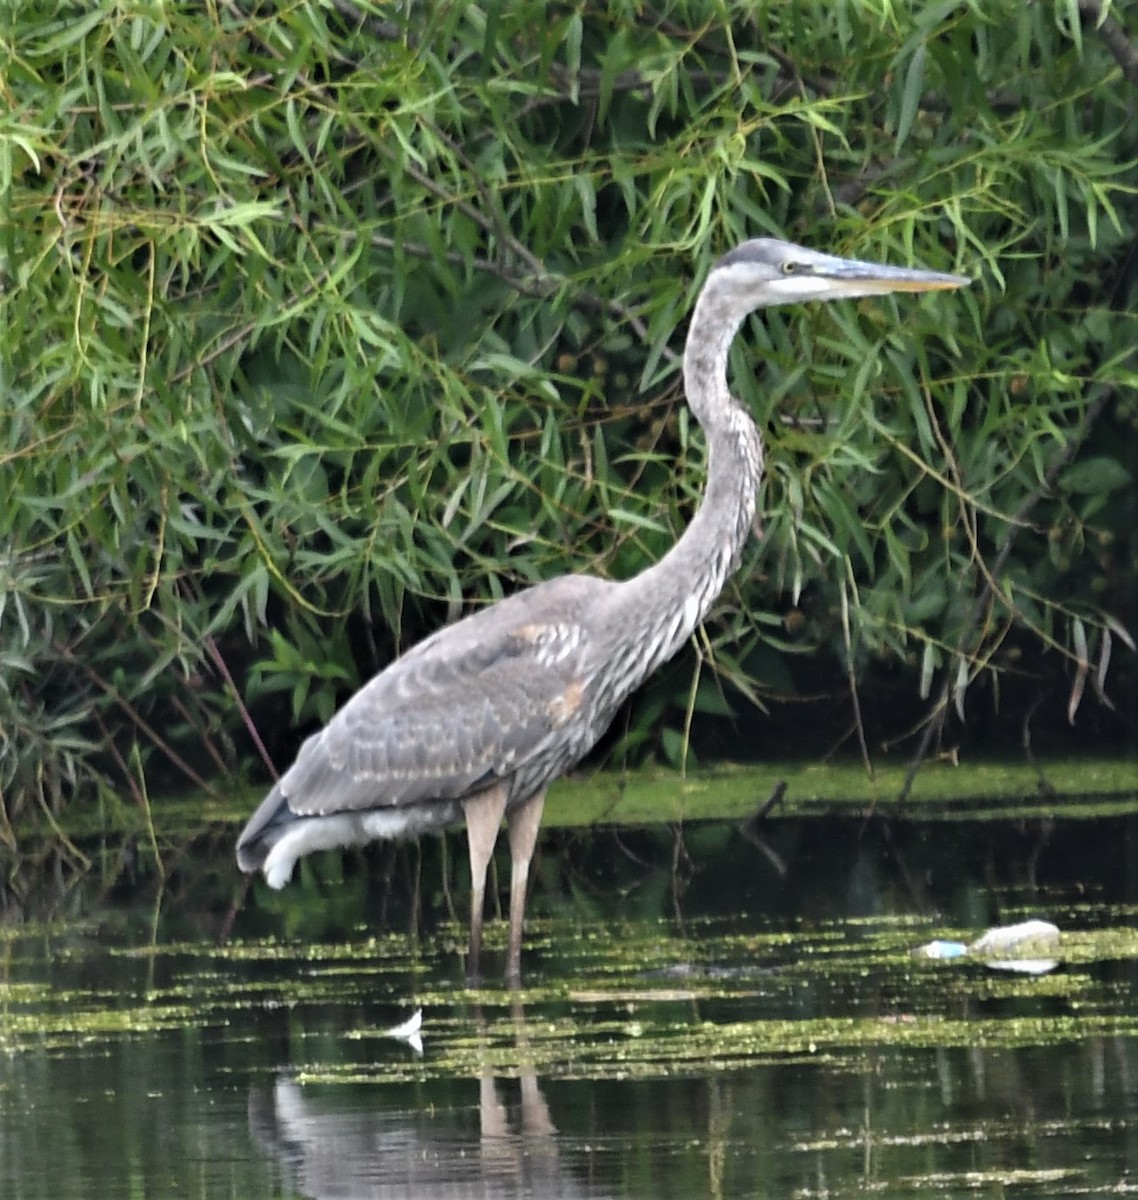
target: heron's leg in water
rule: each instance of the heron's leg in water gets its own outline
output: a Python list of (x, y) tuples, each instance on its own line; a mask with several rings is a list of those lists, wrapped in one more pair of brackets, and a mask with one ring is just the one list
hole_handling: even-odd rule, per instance
[(506, 981), (514, 985), (520, 983), (522, 938), (529, 868), (535, 847), (544, 806), (545, 792), (544, 787), (509, 814), (508, 830), (512, 864), (508, 952), (506, 971)]
[(506, 805), (506, 791), (503, 785), (496, 785), (465, 801), (463, 805), (465, 813), (472, 881), (469, 950), (467, 964), (467, 978), (473, 979), (478, 977), (483, 923), (485, 885), (488, 866), (491, 859)]

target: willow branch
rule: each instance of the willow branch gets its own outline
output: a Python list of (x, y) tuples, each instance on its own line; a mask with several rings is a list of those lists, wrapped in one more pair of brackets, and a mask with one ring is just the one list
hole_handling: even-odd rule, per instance
[[(1113, 390), (1105, 389), (1088, 407), (1077, 429), (1052, 463), (1040, 484), (1026, 496), (1012, 517), (982, 586), (975, 599), (958, 641), (957, 655), (964, 653), (995, 594), (998, 580), (1014, 547), (1017, 538), (1037, 504), (1052, 493), (1063, 470), (1068, 466), (1113, 395)], [(897, 799), (898, 807), (908, 800), (917, 774), (926, 760), (932, 739), (943, 728), (953, 684), (952, 671), (946, 668), (941, 688), (928, 713), (920, 743), (910, 765)]]

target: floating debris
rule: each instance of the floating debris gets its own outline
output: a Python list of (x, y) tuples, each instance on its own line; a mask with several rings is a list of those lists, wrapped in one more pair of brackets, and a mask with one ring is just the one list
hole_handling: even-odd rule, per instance
[(935, 959), (967, 957), (979, 960), (990, 969), (1030, 974), (1044, 974), (1058, 967), (1058, 960), (1052, 956), (1058, 952), (1060, 933), (1058, 926), (1038, 918), (1010, 925), (993, 927), (971, 943), (935, 940), (917, 948), (914, 955)]
[(935, 940), (915, 949), (913, 953), (917, 956), (935, 959), (948, 959), (965, 956), (968, 952), (968, 945), (962, 942), (942, 940)]
[(1053, 956), (1059, 951), (1060, 929), (1050, 922), (1038, 919), (1032, 919), (1017, 924), (989, 929), (968, 947), (968, 955), (981, 959), (992, 969), (1015, 971), (1031, 974), (1043, 974), (1056, 968), (1059, 962)]

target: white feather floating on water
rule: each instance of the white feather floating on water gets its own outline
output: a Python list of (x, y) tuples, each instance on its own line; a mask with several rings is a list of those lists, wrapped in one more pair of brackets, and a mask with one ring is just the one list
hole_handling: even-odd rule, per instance
[(421, 1054), (423, 1050), (423, 1044), (421, 1036), (422, 1022), (422, 1008), (420, 1007), (405, 1021), (382, 1032), (382, 1036), (388, 1037), (407, 1042), (416, 1053)]

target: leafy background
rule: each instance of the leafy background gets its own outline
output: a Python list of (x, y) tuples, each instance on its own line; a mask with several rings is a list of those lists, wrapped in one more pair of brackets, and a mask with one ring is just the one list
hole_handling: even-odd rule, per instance
[(799, 753), (1018, 751), (1037, 728), (1081, 746), (1133, 745), (1137, 723), (1133, 653), (1138, 527), (1135, 499), (1135, 57), (1133, 3), (882, 3), (871, 0), (631, 4), (143, 3), (7, 4), (0, 15), (0, 810), (4, 824), (147, 800), (152, 790), (266, 774), (365, 677), (439, 622), (566, 570), (627, 577), (658, 557), (682, 528), (701, 492), (703, 444), (684, 407), (677, 369), (686, 316), (710, 263), (742, 238), (770, 233), (847, 254), (964, 272), (975, 282), (962, 294), (778, 310), (749, 322), (733, 351), (733, 378), (769, 442), (763, 534), (694, 643), (635, 699), (602, 751), (608, 762), (785, 753), (790, 730)]

